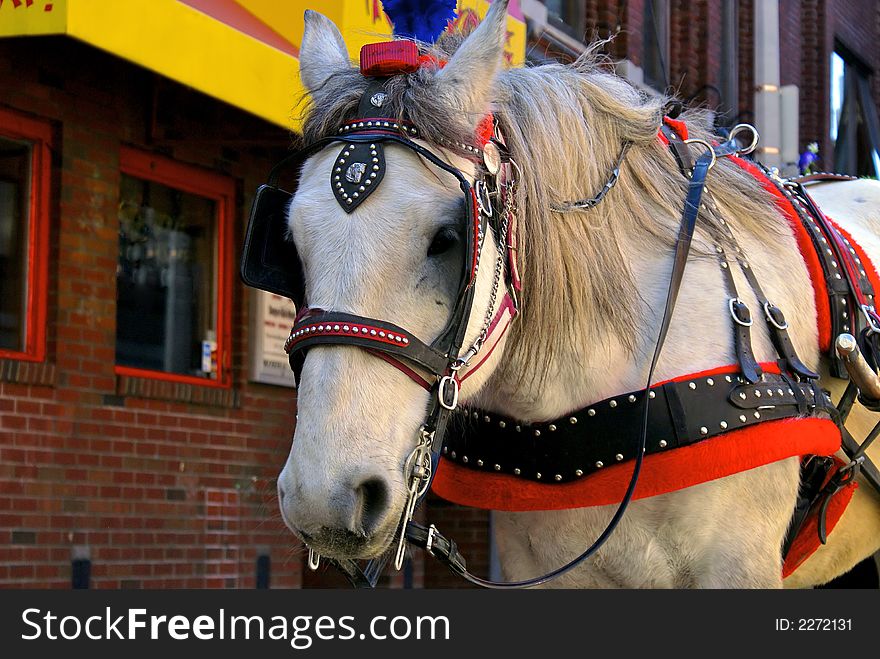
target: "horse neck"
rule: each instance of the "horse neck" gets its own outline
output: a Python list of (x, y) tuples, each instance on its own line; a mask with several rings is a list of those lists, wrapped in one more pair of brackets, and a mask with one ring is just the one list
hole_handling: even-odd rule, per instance
[[(618, 311), (634, 320), (624, 329), (582, 307), (569, 324), (574, 330), (553, 333), (532, 331), (528, 319), (513, 333), (502, 357), (503, 363), (483, 392), (481, 402), (486, 407), (527, 421), (555, 418), (596, 401), (644, 388), (668, 289), (674, 251), (668, 241), (654, 233), (632, 229), (619, 237), (625, 261), (618, 266), (630, 270), (638, 294), (635, 298), (623, 296), (592, 305), (593, 310), (610, 308), (608, 303), (626, 306)], [(726, 310), (727, 292), (710, 236), (698, 230), (693, 253), (688, 261), (673, 318), (653, 382), (735, 363), (730, 319)], [(748, 222), (732, 228), (770, 298), (784, 306), (788, 317), (798, 319), (798, 326), (792, 330), (795, 343), (806, 348), (801, 354), (811, 363), (817, 358), (815, 332), (815, 309), (803, 301), (803, 290), (809, 290), (810, 282), (792, 235), (769, 247), (760, 236), (752, 235)], [(757, 357), (767, 362), (776, 359), (768, 334), (756, 324), (752, 339)], [(760, 318), (759, 306), (751, 290), (737, 271), (738, 288), (756, 318)], [(627, 207), (606, 197), (607, 213), (612, 216), (627, 212)], [(676, 226), (680, 218), (667, 213), (655, 219), (670, 230)], [(592, 267), (582, 261), (566, 267)], [(600, 294), (589, 290), (588, 298)], [(605, 289), (602, 295), (615, 295)]]

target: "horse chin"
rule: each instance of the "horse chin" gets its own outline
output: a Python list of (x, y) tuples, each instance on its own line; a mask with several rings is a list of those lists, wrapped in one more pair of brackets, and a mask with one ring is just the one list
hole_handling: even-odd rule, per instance
[(312, 535), (301, 533), (302, 540), (309, 548), (324, 557), (332, 559), (367, 560), (380, 557), (389, 549), (396, 535), (396, 526), (370, 535), (353, 532), (345, 529), (323, 527)]

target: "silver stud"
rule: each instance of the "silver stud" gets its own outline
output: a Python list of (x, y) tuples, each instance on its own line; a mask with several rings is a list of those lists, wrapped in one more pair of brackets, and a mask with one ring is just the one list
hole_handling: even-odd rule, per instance
[(501, 470), (501, 466), (499, 464), (495, 464), (494, 466), (494, 470), (496, 471), (500, 471)]
[(515, 475), (519, 475), (521, 474), (521, 470), (519, 468), (515, 468), (513, 471), (513, 472)]
[(754, 411), (754, 416), (756, 419), (760, 419), (760, 413), (756, 411), (755, 413)]
[(635, 403), (636, 401), (636, 396), (634, 395), (629, 395), (628, 400), (631, 403)]
[(478, 419), (479, 418), (479, 414), (477, 412), (473, 412), (472, 415), (474, 419)]
[(562, 476), (560, 474), (556, 474), (555, 476), (554, 474), (554, 478), (557, 482), (562, 480)]
[(580, 477), (583, 475), (583, 471), (579, 469), (578, 468), (575, 472), (576, 477)]
[(696, 388), (696, 384), (693, 382), (692, 382), (688, 385), (691, 390), (695, 390)]
[(702, 427), (700, 428), (700, 432), (703, 436), (704, 435), (708, 434), (708, 430), (706, 427)]
[(654, 399), (656, 398), (656, 394), (654, 391), (650, 391), (649, 393), (649, 397), (650, 399)]
[(506, 428), (506, 423), (503, 421), (499, 421), (499, 427), (502, 429)]
[(365, 186), (360, 186), (359, 189), (360, 193), (361, 192), (365, 191)]
[(540, 437), (541, 435), (541, 431), (537, 429), (535, 429), (533, 434), (534, 434), (535, 437)]
[(665, 440), (660, 440), (659, 445), (660, 448), (665, 448), (667, 445), (667, 441)]
[(346, 198), (346, 203), (349, 204), (353, 204), (352, 199), (348, 198), (347, 200)]
[(463, 456), (462, 458), (462, 462), (467, 463), (469, 462), (468, 456)]
[(744, 423), (745, 423), (747, 419), (745, 415), (740, 415), (739, 418), (740, 421)]
[(610, 406), (610, 407), (614, 408), (618, 405), (617, 404), (616, 400), (611, 400), (609, 404)]
[(540, 472), (537, 472), (536, 474), (536, 478), (539, 479), (541, 479), (542, 475)]
[(490, 417), (485, 415), (483, 419), (485, 423), (490, 423), (491, 421)]
[(547, 429), (551, 432), (555, 432), (557, 428), (554, 424), (550, 424)]
[(448, 454), (448, 447), (443, 447), (443, 452), (444, 454)]
[(708, 378), (707, 380), (707, 384), (710, 386), (714, 386), (714, 381), (712, 378)]
[(482, 467), (484, 463), (482, 463), (484, 462), (480, 459), (477, 460), (477, 465), (480, 467)]
[(376, 330), (370, 330), (370, 335), (373, 336), (377, 336), (377, 334), (378, 334)]
[(516, 433), (517, 432), (521, 432), (521, 426), (517, 425), (515, 428)]
[(720, 424), (719, 424), (722, 429), (726, 429), (728, 426), (727, 422), (725, 421), (721, 421)]
[(740, 391), (739, 396), (742, 400), (745, 400), (747, 396), (746, 397), (746, 393)]
[(758, 391), (757, 388), (754, 392), (755, 397), (761, 398), (761, 393), (759, 389)]
[(570, 424), (574, 425), (577, 424), (578, 421), (576, 417), (570, 417), (569, 420)]
[(771, 389), (767, 389), (767, 395), (771, 397), (773, 396), (773, 390)]
[(604, 465), (605, 464), (601, 461), (597, 461), (595, 464), (596, 468), (602, 468)]
[(725, 381), (729, 383), (733, 382), (732, 381), (732, 377), (730, 375), (726, 375), (728, 376), (725, 376)]
[(452, 459), (455, 459), (456, 457), (456, 452), (454, 451), (452, 451), (451, 454), (450, 453)]
[[(587, 411), (588, 416), (592, 417), (596, 415), (596, 413), (595, 409), (591, 408)], [(576, 423), (576, 420), (572, 421), (570, 422), (572, 423)]]
[(624, 457), (622, 454), (619, 453), (615, 455), (615, 459), (618, 461), (622, 461)]

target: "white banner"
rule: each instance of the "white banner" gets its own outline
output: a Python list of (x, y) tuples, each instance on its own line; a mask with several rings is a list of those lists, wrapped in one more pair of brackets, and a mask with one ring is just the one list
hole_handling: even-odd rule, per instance
[(294, 377), (289, 365), (288, 359), (283, 347), (294, 321), (296, 313), (295, 307), (289, 299), (259, 290), (252, 290), (251, 321), (251, 367), (250, 380), (258, 382), (291, 387), (295, 387)]

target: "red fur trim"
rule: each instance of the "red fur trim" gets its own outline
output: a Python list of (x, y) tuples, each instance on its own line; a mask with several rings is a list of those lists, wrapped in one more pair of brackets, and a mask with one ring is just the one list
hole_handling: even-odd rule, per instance
[[(771, 421), (728, 433), (678, 449), (645, 457), (634, 498), (639, 499), (672, 492), (792, 457), (810, 454), (830, 455), (840, 448), (840, 432), (831, 420), (810, 418)], [(444, 459), (433, 482), (432, 489), (436, 494), (454, 503), (478, 508), (509, 511), (555, 510), (615, 504), (621, 501), (632, 474), (632, 462), (610, 466), (578, 481), (566, 484), (550, 485), (527, 481), (513, 476), (473, 470)]]
[[(689, 139), (688, 135), (689, 135), (686, 124), (682, 121), (673, 119), (665, 116), (663, 119), (663, 123), (671, 127), (681, 140), (685, 140)], [(658, 134), (658, 138), (663, 144), (668, 146), (669, 142), (661, 130)]]
[(494, 116), (490, 113), (483, 118), (477, 127), (476, 132), (477, 139), (480, 146), (484, 146), (491, 140), (494, 135)]
[(874, 290), (875, 298), (880, 292), (880, 278), (876, 268), (861, 246), (856, 242), (850, 234), (832, 219), (828, 217), (830, 222), (850, 244), (855, 250), (864, 267), (868, 278)]
[[(814, 553), (821, 545), (818, 533), (818, 510), (813, 510), (798, 533), (785, 559), (783, 567), (783, 578), (788, 577)], [(827, 534), (830, 535), (850, 502), (858, 485), (857, 481), (853, 481), (832, 497), (827, 509), (826, 516)], [(844, 465), (843, 461), (836, 459), (838, 469)], [(826, 483), (836, 470), (826, 478)]]

